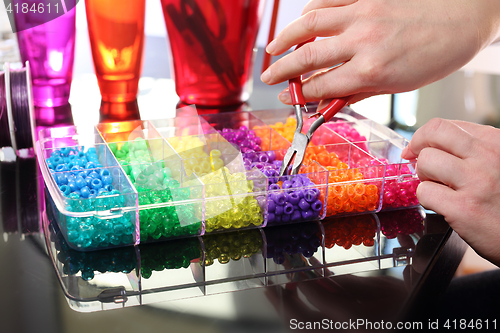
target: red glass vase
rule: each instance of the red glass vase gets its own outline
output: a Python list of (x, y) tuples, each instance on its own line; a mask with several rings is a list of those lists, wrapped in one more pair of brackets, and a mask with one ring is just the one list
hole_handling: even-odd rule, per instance
[(200, 107), (214, 107), (240, 104), (246, 101), (249, 97), (252, 85), (252, 72), (255, 53), (255, 44), (264, 7), (265, 0), (161, 0), (167, 30), (170, 43), (176, 89), (181, 101), (186, 104), (195, 104)]

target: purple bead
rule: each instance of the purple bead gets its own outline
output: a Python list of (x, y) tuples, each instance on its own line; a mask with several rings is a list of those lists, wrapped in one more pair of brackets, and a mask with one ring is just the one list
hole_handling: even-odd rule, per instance
[(252, 169), (253, 168), (255, 167), (261, 170), (262, 169), (264, 168), (264, 164), (260, 162), (255, 162), (251, 164)]
[(263, 153), (264, 154), (260, 154), (258, 158), (260, 162), (267, 163), (269, 162), (269, 156), (267, 154)]
[(280, 167), (281, 169), (282, 161), (279, 160), (275, 160), (274, 162), (273, 160), (273, 164), (279, 169)]
[(293, 205), (297, 205), (301, 199), (298, 193), (298, 191), (295, 191), (288, 194), (288, 201)]
[(294, 211), (293, 205), (289, 202), (288, 202), (284, 205), (284, 209), (283, 209), (285, 214), (289, 215), (293, 213)]
[(239, 127), (240, 132), (241, 131), (248, 131), (248, 128), (246, 126), (242, 125)]
[(301, 210), (305, 211), (309, 209), (310, 208), (310, 204), (303, 198), (299, 201), (298, 206), (299, 206)]
[(288, 189), (292, 187), (292, 182), (289, 180), (287, 180), (283, 182), (282, 187), (284, 189)]
[(304, 191), (304, 198), (307, 202), (311, 203), (315, 201), (316, 201), (317, 197), (318, 199), (319, 194), (319, 190), (317, 189), (310, 189)]
[(276, 216), (280, 216), (283, 215), (284, 211), (284, 206), (282, 205), (276, 205), (275, 210), (274, 212)]
[(301, 214), (303, 219), (310, 219), (314, 217), (315, 215), (313, 211), (311, 210), (304, 210), (306, 211), (302, 211)]
[(273, 201), (278, 205), (283, 205), (285, 203), (286, 199), (286, 197), (284, 193), (271, 193), (270, 196)]
[(311, 208), (312, 210), (317, 212), (321, 211), (322, 207), (323, 209), (323, 203), (319, 200), (314, 201), (311, 205)]
[(291, 219), (291, 215), (290, 215), (284, 214), (286, 215), (282, 215), (281, 218), (282, 222), (289, 222)]
[(268, 207), (268, 211), (270, 212), (274, 212), (276, 207), (276, 205), (274, 201), (272, 200), (268, 200), (268, 204), (267, 202)]
[(269, 190), (271, 191), (280, 190), (280, 186), (277, 184), (272, 184), (269, 186)]
[(282, 217), (277, 215), (276, 214), (274, 221), (274, 223), (281, 223), (282, 219)]
[(275, 161), (276, 159), (276, 153), (273, 151), (269, 151), (265, 152), (267, 155), (269, 159), (270, 164), (271, 163)]
[(294, 211), (291, 216), (291, 220), (294, 221), (300, 220), (302, 217), (300, 210), (294, 210)]

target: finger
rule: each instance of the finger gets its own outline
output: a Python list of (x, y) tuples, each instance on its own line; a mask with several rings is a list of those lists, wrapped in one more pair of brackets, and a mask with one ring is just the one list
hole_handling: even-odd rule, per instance
[(460, 207), (459, 196), (458, 192), (445, 185), (431, 181), (422, 181), (417, 188), (417, 197), (421, 205), (427, 209), (431, 210), (445, 217), (445, 219), (454, 218), (457, 213), (457, 207)]
[(403, 158), (409, 160), (417, 158), (422, 150), (427, 147), (431, 147), (439, 149), (454, 155), (460, 158), (465, 158), (473, 154), (475, 143), (475, 138), (469, 133), (451, 121), (437, 118), (430, 120), (430, 121), (416, 131), (407, 147), (403, 150), (402, 155)]
[(308, 40), (314, 37), (329, 37), (337, 35), (346, 29), (352, 20), (352, 15), (347, 15), (346, 11), (341, 8), (334, 7), (315, 10), (310, 11), (288, 24), (266, 48), (266, 52), (272, 55), (280, 55), (292, 47)]
[(463, 175), (464, 165), (463, 166), (464, 161), (461, 159), (453, 155), (441, 150), (433, 148), (425, 148), (420, 151), (417, 163), (417, 175), (421, 181), (435, 181), (449, 186), (454, 189), (458, 189), (462, 187), (467, 180)]
[[(353, 56), (353, 52), (349, 49), (347, 45), (342, 45), (338, 36), (326, 39), (318, 40), (307, 44), (278, 60), (273, 64), (262, 74), (261, 79), (265, 84), (276, 84), (299, 76), (306, 73), (317, 70), (331, 67), (347, 61)], [(322, 72), (328, 72), (328, 70)]]
[(302, 15), (310, 11), (317, 9), (325, 8), (336, 7), (346, 6), (354, 3), (358, 1), (359, 0), (310, 0), (305, 6), (303, 10)]
[(487, 139), (492, 137), (490, 136), (498, 136), (500, 131), (496, 128), (492, 126), (483, 125), (464, 121), (458, 120), (451, 120), (453, 123), (460, 127), (474, 136), (481, 139)]

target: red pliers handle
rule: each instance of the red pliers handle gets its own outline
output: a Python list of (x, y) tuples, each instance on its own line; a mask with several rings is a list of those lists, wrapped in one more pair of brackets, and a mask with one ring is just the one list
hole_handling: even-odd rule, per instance
[[(338, 112), (345, 106), (349, 103), (353, 96), (349, 96), (333, 99), (326, 107), (316, 112), (320, 114), (324, 117), (324, 121), (327, 122)], [(304, 97), (302, 93), (302, 74), (301, 76), (289, 80), (289, 89), (293, 106), (298, 105), (305, 106), (306, 102)], [(295, 49), (296, 50), (306, 44), (315, 40), (315, 38), (312, 38), (298, 45)]]

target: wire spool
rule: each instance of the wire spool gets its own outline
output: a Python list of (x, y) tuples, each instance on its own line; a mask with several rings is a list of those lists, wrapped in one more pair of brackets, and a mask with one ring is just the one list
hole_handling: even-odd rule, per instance
[(11, 70), (8, 62), (4, 66), (4, 71), (0, 77), (0, 148), (8, 147), (12, 147), (19, 157), (26, 157), (25, 149), (29, 150), (28, 156), (33, 156), (33, 151), (35, 139), (34, 132), (34, 114), (32, 98), (32, 91), (30, 70), (28, 61), (26, 67), (18, 70)]
[(11, 145), (10, 131), (9, 129), (8, 118), (6, 94), (5, 76), (5, 72), (0, 72), (0, 148), (5, 147), (10, 147)]

